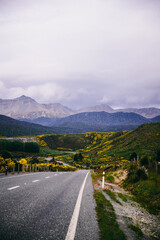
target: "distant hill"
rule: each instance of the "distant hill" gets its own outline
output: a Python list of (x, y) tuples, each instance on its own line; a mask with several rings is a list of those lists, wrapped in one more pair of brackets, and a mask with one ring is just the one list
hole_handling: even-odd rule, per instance
[(149, 118), (153, 118), (159, 115), (160, 115), (160, 109), (156, 108), (152, 108), (154, 107), (150, 108), (143, 108), (137, 109), (138, 108), (133, 108), (119, 109), (114, 111), (119, 112), (129, 112), (127, 113), (131, 112), (136, 113), (144, 117)]
[(52, 134), (57, 132), (52, 129), (53, 128), (46, 127), (36, 124), (26, 122), (22, 121), (19, 121), (6, 116), (0, 115), (0, 136), (4, 136), (8, 137), (13, 136), (26, 136), (44, 134)]
[(124, 125), (138, 125), (149, 122), (149, 120), (137, 114), (133, 113), (120, 113), (122, 112), (116, 113), (98, 112), (85, 112), (87, 113), (82, 113), (76, 114), (57, 120), (54, 124), (54, 126), (61, 126), (63, 123), (63, 127), (65, 123), (85, 123), (102, 126), (103, 125), (107, 126)]
[(152, 118), (152, 122), (160, 122), (160, 115), (154, 118)]
[(40, 125), (49, 127), (53, 126), (53, 124), (60, 118), (56, 118), (42, 117), (38, 117), (40, 118), (31, 119), (25, 118), (23, 119), (21, 118), (17, 120), (28, 122), (31, 123), (40, 124)]
[[(52, 133), (58, 134), (73, 133), (96, 132), (114, 132), (126, 130), (133, 130), (138, 126), (144, 123), (153, 122), (159, 122), (160, 116), (150, 119), (145, 118), (137, 114), (133, 113), (117, 113), (95, 112), (90, 112), (86, 113), (81, 113), (72, 115), (61, 119), (57, 118), (39, 118), (34, 120), (34, 123), (32, 123), (32, 120), (26, 119), (26, 121), (20, 121), (7, 117), (3, 115), (0, 115), (0, 136), (21, 136), (28, 135), (49, 134), (54, 134)], [(42, 126), (44, 122), (48, 125), (51, 127)]]
[[(57, 129), (59, 129), (59, 133), (77, 133), (94, 132), (114, 132), (126, 130), (131, 130), (135, 129), (138, 125), (110, 125), (110, 126), (98, 124), (93, 124), (82, 122), (66, 122), (57, 126)], [(54, 125), (53, 130), (55, 127)]]

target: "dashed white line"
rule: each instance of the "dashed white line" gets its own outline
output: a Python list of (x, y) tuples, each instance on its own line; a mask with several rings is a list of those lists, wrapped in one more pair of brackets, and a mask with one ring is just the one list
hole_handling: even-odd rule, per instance
[(55, 176), (59, 175), (57, 174), (53, 175)]
[(44, 177), (46, 178), (50, 178), (50, 176), (46, 176), (48, 177)]
[(15, 187), (8, 188), (8, 190), (12, 190), (20, 187), (21, 186), (13, 186)]
[(31, 182), (37, 182), (41, 180), (39, 180), (34, 180)]
[(86, 180), (88, 176), (89, 172), (86, 175), (80, 190), (77, 200), (73, 214), (71, 220), (68, 230), (65, 240), (74, 240), (75, 235), (76, 231), (77, 224), (80, 210), (80, 207), (82, 199), (83, 191), (85, 186)]

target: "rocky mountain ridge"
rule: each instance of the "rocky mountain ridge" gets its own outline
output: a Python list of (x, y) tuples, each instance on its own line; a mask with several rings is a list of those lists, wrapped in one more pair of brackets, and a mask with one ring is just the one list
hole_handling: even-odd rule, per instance
[(40, 118), (52, 118), (50, 119), (58, 118), (62, 118), (79, 113), (90, 112), (102, 112), (102, 111), (110, 113), (124, 112), (127, 113), (136, 113), (144, 117), (149, 118), (153, 118), (160, 115), (160, 109), (156, 108), (139, 108), (141, 109), (136, 108), (116, 109), (111, 108), (111, 107), (106, 104), (102, 104), (82, 109), (76, 111), (69, 108), (59, 103), (41, 104), (37, 102), (33, 99), (29, 97), (23, 95), (23, 96), (13, 99), (0, 99), (0, 114), (11, 117), (17, 119), (23, 119), (34, 120)]
[(74, 114), (74, 111), (73, 111), (67, 107), (64, 106), (59, 103), (44, 104), (40, 104), (38, 103), (33, 99), (29, 97), (27, 97), (23, 95), (23, 96), (14, 99), (4, 100), (0, 99), (0, 114), (17, 119), (35, 119), (40, 117), (59, 118), (60, 118)]

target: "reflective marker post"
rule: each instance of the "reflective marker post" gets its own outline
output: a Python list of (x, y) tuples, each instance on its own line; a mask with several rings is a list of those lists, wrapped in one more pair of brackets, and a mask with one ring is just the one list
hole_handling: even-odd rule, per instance
[(104, 189), (104, 182), (105, 172), (103, 172), (102, 181), (102, 189)]

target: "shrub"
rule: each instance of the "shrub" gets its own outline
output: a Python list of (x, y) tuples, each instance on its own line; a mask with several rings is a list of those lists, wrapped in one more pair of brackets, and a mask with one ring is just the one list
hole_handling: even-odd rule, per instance
[(138, 180), (143, 180), (147, 179), (147, 173), (145, 168), (143, 167), (139, 167), (136, 165), (131, 165), (128, 172), (127, 181), (133, 183), (140, 181)]
[(146, 157), (143, 157), (140, 161), (141, 166), (143, 166), (148, 167), (149, 161), (148, 162), (148, 157), (144, 156)]

